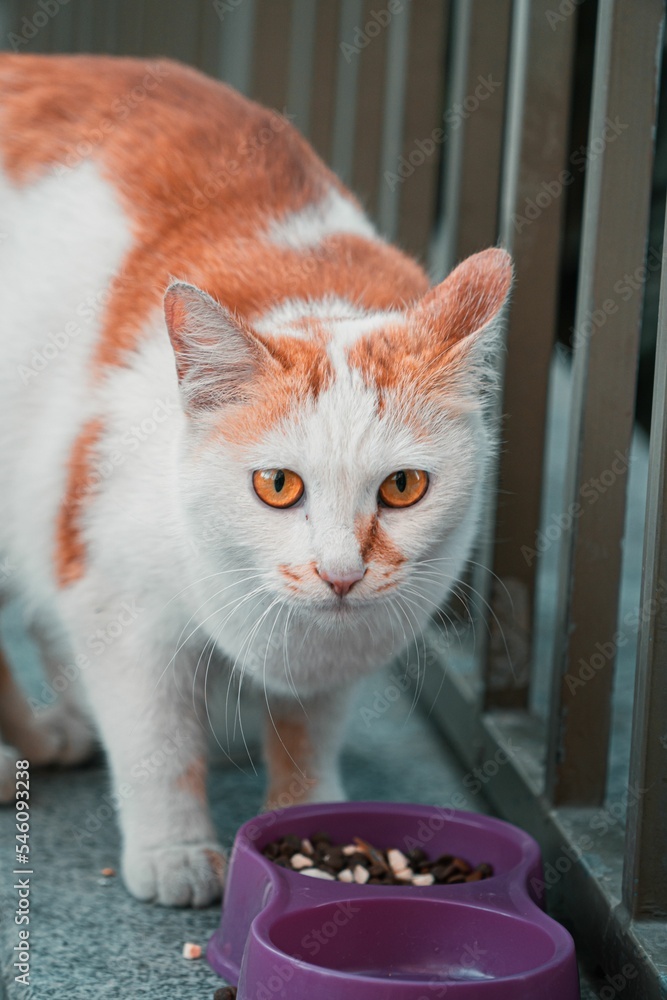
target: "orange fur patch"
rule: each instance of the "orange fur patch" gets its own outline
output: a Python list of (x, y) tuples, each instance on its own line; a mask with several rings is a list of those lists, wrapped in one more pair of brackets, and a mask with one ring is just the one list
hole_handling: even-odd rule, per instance
[(359, 369), (366, 384), (378, 387), (380, 412), (385, 407), (385, 394), (417, 382), (427, 391), (432, 378), (454, 368), (470, 348), (468, 338), (486, 325), (500, 310), (508, 294), (512, 279), (512, 270), (510, 256), (503, 249), (493, 248), (474, 255), (463, 262), (441, 283), (409, 310), (406, 325), (387, 328), (360, 339), (349, 348), (347, 354), (350, 365)]
[(361, 556), (364, 564), (374, 561), (396, 568), (405, 562), (405, 557), (383, 529), (380, 523), (379, 515), (375, 512), (368, 518), (359, 519), (357, 523), (355, 533), (359, 544)]
[(93, 419), (87, 423), (77, 439), (70, 456), (65, 494), (57, 517), (55, 561), (56, 576), (60, 586), (71, 584), (82, 577), (85, 569), (85, 545), (82, 532), (82, 518), (87, 501), (94, 491), (91, 475), (95, 450), (103, 431), (103, 424), (99, 419)]
[(313, 746), (306, 720), (296, 720), (292, 718), (281, 717), (274, 714), (273, 724), (269, 718), (266, 727), (265, 754), (269, 776), (269, 785), (267, 793), (267, 803), (283, 802), (285, 796), (290, 794), (289, 790), (294, 781), (295, 776), (308, 776), (314, 756)]
[(183, 773), (177, 780), (176, 784), (179, 790), (186, 792), (199, 802), (206, 802), (206, 780), (207, 768), (205, 759), (202, 757), (196, 757), (189, 765)]

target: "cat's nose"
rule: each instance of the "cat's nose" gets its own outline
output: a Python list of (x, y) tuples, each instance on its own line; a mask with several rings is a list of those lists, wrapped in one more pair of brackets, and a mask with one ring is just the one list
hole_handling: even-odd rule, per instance
[(344, 597), (352, 588), (365, 575), (366, 569), (364, 568), (345, 574), (330, 574), (325, 570), (317, 568), (317, 573), (325, 582), (329, 584), (336, 594), (340, 597)]

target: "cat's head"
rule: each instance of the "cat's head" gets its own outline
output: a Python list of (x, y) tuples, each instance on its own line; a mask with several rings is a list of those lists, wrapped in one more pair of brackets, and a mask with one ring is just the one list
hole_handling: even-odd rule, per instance
[(493, 377), (500, 314), (512, 282), (511, 260), (505, 251), (495, 248), (466, 259), (441, 283), (404, 311), (370, 314), (340, 301), (283, 304), (251, 328), (194, 286), (175, 282), (166, 293), (165, 309), (190, 436), (184, 489), (193, 531), (205, 537), (205, 523), (225, 526), (210, 534), (206, 555), (211, 571), (234, 562), (255, 586), (322, 621), (340, 622), (393, 600), (422, 607), (449, 588), (465, 562), (478, 520), (482, 480), (491, 444), (482, 417), (485, 393)]

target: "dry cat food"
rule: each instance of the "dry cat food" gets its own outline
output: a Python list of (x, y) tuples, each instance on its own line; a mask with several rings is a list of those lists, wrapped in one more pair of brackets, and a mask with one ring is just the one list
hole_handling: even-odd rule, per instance
[(237, 988), (228, 986), (217, 989), (214, 994), (213, 1000), (235, 1000), (237, 993)]
[(327, 834), (321, 832), (304, 839), (292, 834), (271, 842), (264, 847), (262, 853), (276, 864), (314, 878), (361, 884), (430, 886), (434, 884), (449, 885), (483, 880), (495, 874), (489, 863), (480, 863), (474, 867), (467, 860), (447, 853), (431, 861), (426, 852), (419, 848), (403, 852), (396, 848), (380, 850), (358, 837), (353, 838), (353, 844), (335, 845)]

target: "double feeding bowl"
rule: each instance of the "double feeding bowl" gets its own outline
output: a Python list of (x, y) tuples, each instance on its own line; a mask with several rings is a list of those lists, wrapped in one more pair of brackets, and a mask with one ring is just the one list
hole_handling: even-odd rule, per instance
[[(437, 1000), (580, 1000), (574, 941), (540, 906), (542, 866), (538, 844), (521, 830), (500, 820), (470, 813), (417, 805), (389, 803), (344, 803), (291, 808), (263, 815), (240, 827), (231, 856), (221, 923), (208, 945), (207, 958), (214, 970), (238, 988), (238, 1000)], [(338, 844), (348, 844), (357, 836), (381, 849), (422, 847), (432, 859), (446, 853), (493, 865), (494, 875), (481, 881), (453, 885), (409, 886), (362, 885), (316, 879), (276, 865), (260, 852), (268, 843), (293, 833), (303, 839), (322, 829)]]

